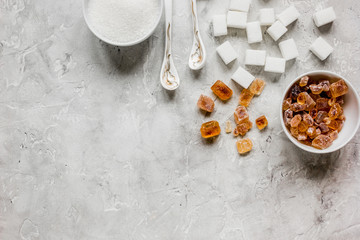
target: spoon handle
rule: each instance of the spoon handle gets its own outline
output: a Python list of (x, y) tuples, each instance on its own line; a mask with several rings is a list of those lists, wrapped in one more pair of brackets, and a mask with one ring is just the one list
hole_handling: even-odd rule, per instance
[(192, 12), (193, 28), (193, 33), (195, 34), (199, 31), (198, 27), (198, 23), (197, 10), (196, 0), (191, 0), (191, 8)]
[(172, 0), (165, 0), (164, 3), (165, 10), (166, 36), (165, 46), (166, 52), (167, 54), (171, 54), (172, 50), (171, 50), (172, 32)]
[(193, 32), (194, 40), (189, 59), (189, 67), (193, 70), (198, 70), (204, 67), (206, 60), (206, 53), (203, 42), (200, 35), (197, 12), (197, 1), (195, 0), (191, 0), (191, 8), (193, 24)]

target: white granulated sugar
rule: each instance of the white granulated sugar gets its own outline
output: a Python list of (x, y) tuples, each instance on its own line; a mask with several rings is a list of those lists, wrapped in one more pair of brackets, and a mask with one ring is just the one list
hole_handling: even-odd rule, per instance
[(88, 6), (88, 13), (89, 21), (98, 34), (109, 40), (114, 42), (125, 43), (135, 41), (144, 37), (151, 31), (156, 23), (160, 13), (160, 9), (161, 5), (159, 0), (90, 0)]

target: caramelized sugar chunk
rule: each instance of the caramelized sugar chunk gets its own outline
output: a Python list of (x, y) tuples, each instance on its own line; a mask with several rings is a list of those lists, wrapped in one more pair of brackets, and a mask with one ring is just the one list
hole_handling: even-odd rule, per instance
[(311, 146), (312, 142), (311, 139), (306, 138), (308, 139), (301, 141), (300, 142), (308, 146)]
[(239, 135), (244, 136), (252, 127), (252, 122), (247, 119), (247, 120), (244, 121), (236, 126), (233, 133), (235, 137)]
[(258, 79), (255, 79), (252, 83), (249, 88), (250, 92), (255, 95), (260, 95), (262, 92), (266, 84), (265, 81), (257, 78)]
[(286, 126), (289, 126), (290, 124), (291, 119), (293, 118), (293, 111), (289, 109), (285, 111), (284, 112), (284, 122)]
[(328, 104), (328, 99), (326, 98), (318, 98), (316, 101), (316, 109), (319, 111), (327, 111), (331, 108), (330, 107)]
[(207, 112), (213, 112), (214, 108), (215, 105), (213, 100), (209, 97), (204, 95), (200, 95), (200, 98), (198, 99), (197, 106), (201, 109)]
[(290, 131), (291, 135), (295, 137), (296, 139), (299, 134), (299, 131), (297, 127), (290, 127)]
[(294, 101), (296, 101), (299, 94), (300, 94), (301, 90), (299, 86), (298, 85), (294, 85), (291, 89), (290, 94), (290, 98)]
[(243, 89), (240, 95), (239, 100), (239, 105), (241, 105), (247, 107), (249, 106), (252, 99), (254, 95), (251, 91), (247, 89)]
[(263, 115), (256, 119), (256, 124), (259, 130), (261, 130), (265, 128), (268, 124), (267, 118)]
[(239, 153), (240, 154), (244, 154), (252, 150), (253, 145), (252, 141), (248, 138), (246, 138), (244, 139), (238, 140), (236, 143), (237, 149)]
[(211, 89), (215, 95), (219, 97), (220, 99), (224, 101), (228, 100), (232, 96), (233, 92), (227, 85), (220, 80), (219, 80), (214, 83), (214, 84), (211, 88)]
[(234, 116), (234, 117), (236, 124), (239, 124), (249, 119), (249, 115), (245, 107), (243, 106), (239, 106), (235, 109)]
[(212, 121), (204, 123), (203, 123), (200, 130), (201, 134), (203, 138), (210, 138), (219, 135), (221, 131), (219, 124), (217, 121)]
[(296, 115), (291, 119), (290, 123), (291, 127), (298, 127), (298, 126), (302, 120), (302, 118), (300, 114), (297, 115)]
[(343, 121), (337, 119), (335, 120), (331, 120), (329, 124), (327, 125), (330, 129), (334, 130), (338, 130), (341, 129), (343, 122)]
[(335, 103), (331, 108), (328, 114), (330, 119), (332, 120), (335, 119), (342, 114), (343, 110), (341, 106), (339, 105), (341, 104)]
[(304, 110), (309, 111), (315, 107), (316, 105), (316, 103), (312, 97), (307, 93), (305, 94), (306, 96), (306, 103), (305, 101), (306, 109)]
[(325, 117), (323, 120), (324, 123), (328, 125), (331, 123), (331, 119), (329, 117)]
[(283, 103), (282, 107), (284, 111), (289, 109), (291, 106), (292, 102), (291, 98), (288, 98), (284, 100)]
[(320, 129), (322, 133), (326, 133), (329, 132), (330, 129), (329, 129), (328, 125), (324, 124), (326, 123), (320, 123), (319, 125), (319, 129)]
[(317, 114), (317, 110), (315, 109), (313, 109), (309, 111), (309, 115), (314, 119), (315, 118)]
[(298, 126), (299, 132), (304, 133), (302, 132), (306, 132), (309, 127), (305, 121), (301, 121)]
[(306, 105), (305, 104), (303, 105), (300, 104), (296, 102), (292, 104), (290, 108), (292, 111), (297, 112), (304, 111), (306, 109)]
[(307, 131), (306, 129), (306, 135), (308, 135), (310, 139), (314, 139), (315, 138), (321, 134), (321, 130), (320, 129), (313, 126), (311, 127), (309, 127)]
[(310, 139), (312, 139), (321, 134), (321, 130), (319, 129), (318, 133), (316, 127), (312, 126), (310, 126), (306, 131), (307, 137), (308, 135)]
[(336, 98), (330, 98), (328, 101), (328, 105), (331, 106), (333, 106), (336, 102)]
[(333, 98), (335, 98), (341, 96), (342, 96), (348, 93), (348, 87), (344, 80), (342, 79), (336, 82), (331, 84), (330, 87), (330, 91)]
[(303, 120), (307, 125), (308, 126), (312, 126), (314, 123), (314, 121), (310, 114), (306, 113), (303, 115)]
[(337, 131), (333, 131), (329, 133), (328, 136), (330, 137), (331, 141), (333, 141), (337, 139), (338, 137), (338, 132)]
[(321, 85), (323, 87), (323, 91), (326, 92), (328, 92), (330, 89), (330, 82), (326, 80), (324, 80), (320, 82), (319, 85)]
[(307, 92), (300, 92), (302, 93), (298, 94), (297, 101), (297, 103), (301, 105), (305, 104), (307, 99), (307, 94), (308, 96)]
[(301, 78), (299, 84), (300, 87), (303, 87), (307, 85), (309, 80), (309, 77), (307, 76), (305, 76)]
[(307, 137), (306, 133), (299, 133), (297, 137), (297, 138), (299, 141), (303, 141), (307, 139)]
[(328, 116), (328, 113), (324, 111), (318, 111), (315, 118), (316, 123), (321, 123), (324, 119), (324, 118)]
[(312, 146), (319, 149), (325, 149), (329, 147), (332, 143), (332, 141), (330, 137), (325, 135), (320, 135), (316, 137), (312, 142)]
[(321, 94), (321, 93), (323, 90), (323, 86), (319, 84), (318, 85), (314, 84), (312, 84), (309, 86), (312, 93), (315, 94)]
[(231, 133), (232, 131), (232, 126), (231, 121), (227, 120), (229, 121), (226, 121), (225, 126), (225, 132), (227, 133)]

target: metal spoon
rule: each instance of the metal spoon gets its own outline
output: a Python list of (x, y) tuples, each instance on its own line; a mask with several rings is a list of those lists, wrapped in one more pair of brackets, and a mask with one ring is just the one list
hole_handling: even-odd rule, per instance
[(193, 70), (198, 70), (204, 67), (204, 66), (206, 62), (206, 51), (201, 37), (200, 34), (198, 23), (197, 13), (197, 9), (196, 0), (191, 0), (191, 5), (193, 24), (193, 29), (194, 39), (192, 48), (189, 59), (189, 67)]
[(166, 0), (164, 1), (165, 5), (166, 33), (165, 53), (163, 62), (160, 75), (160, 81), (163, 87), (168, 90), (174, 90), (178, 87), (180, 83), (180, 79), (177, 72), (176, 68), (175, 68), (172, 56), (171, 43), (172, 37), (171, 39), (172, 21), (172, 0)]

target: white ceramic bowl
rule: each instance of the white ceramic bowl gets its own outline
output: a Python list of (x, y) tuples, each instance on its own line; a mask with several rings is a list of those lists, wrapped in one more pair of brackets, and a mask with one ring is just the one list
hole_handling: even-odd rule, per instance
[(163, 13), (163, 7), (164, 3), (163, 0), (159, 0), (161, 5), (160, 4), (161, 11), (160, 9), (159, 15), (156, 22), (153, 27), (149, 30), (147, 34), (140, 38), (134, 41), (125, 43), (123, 42), (117, 42), (113, 40), (109, 39), (105, 37), (92, 26), (89, 20), (87, 9), (88, 9), (88, 5), (90, 0), (83, 0), (83, 15), (86, 23), (91, 32), (97, 37), (103, 41), (111, 45), (115, 46), (126, 47), (135, 45), (144, 41), (151, 36), (159, 24)]
[(291, 82), (284, 92), (282, 96), (283, 101), (286, 97), (290, 89), (295, 83), (299, 81), (301, 77), (306, 76), (314, 77), (317, 76), (322, 76), (321, 79), (327, 79), (331, 80), (336, 81), (336, 79), (343, 79), (346, 83), (349, 89), (347, 94), (345, 95), (343, 109), (346, 120), (342, 129), (339, 134), (338, 139), (336, 139), (330, 147), (322, 150), (306, 145), (300, 142), (292, 136), (290, 132), (285, 125), (283, 116), (282, 101), (280, 105), (280, 114), (281, 124), (286, 135), (295, 145), (304, 150), (313, 153), (329, 153), (338, 150), (346, 145), (355, 135), (360, 125), (360, 99), (355, 89), (349, 81), (343, 77), (335, 73), (327, 71), (313, 71), (301, 75)]

